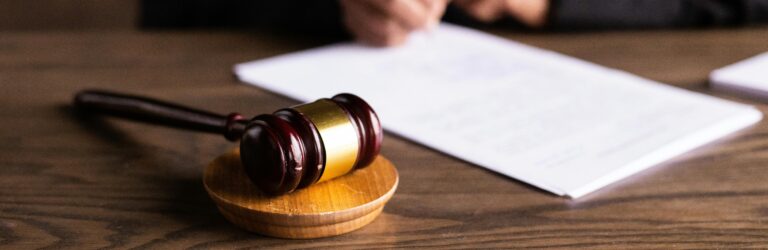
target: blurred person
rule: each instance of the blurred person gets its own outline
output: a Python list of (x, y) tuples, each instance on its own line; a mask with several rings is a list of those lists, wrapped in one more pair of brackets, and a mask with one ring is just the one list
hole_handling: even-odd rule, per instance
[(768, 22), (768, 0), (453, 0), (320, 0), (306, 1), (292, 0), (270, 1), (232, 0), (225, 1), (203, 0), (144, 0), (142, 6), (142, 25), (149, 28), (208, 27), (233, 27), (238, 28), (263, 27), (311, 34), (334, 35), (342, 36), (346, 33), (361, 42), (375, 46), (393, 46), (403, 43), (410, 32), (432, 29), (441, 20), (469, 26), (497, 26), (519, 29), (569, 31), (607, 29), (685, 28), (721, 26), (728, 27)]
[[(768, 0), (586, 0), (455, 0), (450, 3), (457, 8), (465, 15), (482, 24), (494, 24), (512, 26), (524, 26), (530, 29), (567, 30), (602, 29), (673, 28), (715, 26), (734, 26), (768, 21)], [(444, 12), (433, 9), (442, 6), (447, 6), (446, 1), (434, 0), (342, 0), (341, 3), (347, 27), (357, 40), (374, 45), (391, 45), (401, 43), (404, 39), (403, 32), (430, 28), (429, 24), (436, 23), (434, 14)], [(410, 24), (422, 24), (419, 26), (390, 27), (389, 20), (399, 20), (404, 18), (413, 19)], [(455, 15), (445, 17), (450, 21), (460, 21)], [(375, 15), (377, 9), (383, 14)]]

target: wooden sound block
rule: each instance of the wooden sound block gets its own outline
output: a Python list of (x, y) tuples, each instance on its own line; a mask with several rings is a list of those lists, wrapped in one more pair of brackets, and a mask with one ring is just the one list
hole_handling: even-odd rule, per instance
[(398, 184), (398, 173), (392, 163), (382, 156), (378, 156), (371, 165), (346, 175), (280, 196), (268, 196), (259, 191), (247, 176), (242, 167), (238, 149), (217, 158), (206, 167), (203, 180), (206, 189), (224, 216), (235, 225), (260, 234), (283, 238), (293, 238), (300, 239), (333, 236), (353, 231), (373, 221), (381, 212), (384, 206), (394, 193)]

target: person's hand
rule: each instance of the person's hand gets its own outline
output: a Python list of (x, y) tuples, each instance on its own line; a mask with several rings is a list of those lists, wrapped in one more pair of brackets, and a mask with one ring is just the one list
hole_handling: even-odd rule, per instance
[(358, 41), (375, 46), (392, 46), (402, 44), (411, 32), (418, 30), (427, 30), (437, 25), (444, 12), (447, 5), (447, 0), (341, 0), (344, 22), (347, 28)]
[(489, 23), (506, 16), (512, 16), (527, 26), (535, 28), (545, 25), (547, 11), (549, 7), (549, 0), (455, 0), (454, 3), (460, 8), (479, 21)]

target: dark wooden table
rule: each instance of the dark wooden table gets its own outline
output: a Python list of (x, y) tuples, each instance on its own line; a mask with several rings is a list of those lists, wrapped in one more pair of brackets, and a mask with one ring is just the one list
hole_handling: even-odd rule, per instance
[[(768, 121), (615, 184), (577, 201), (564, 199), (388, 134), (382, 151), (398, 166), (401, 176), (400, 188), (377, 220), (358, 231), (336, 237), (313, 240), (287, 240), (264, 237), (235, 228), (220, 215), (201, 184), (201, 169), (215, 157), (234, 146), (218, 136), (193, 133), (110, 119), (93, 119), (75, 116), (69, 106), (72, 94), (81, 89), (95, 87), (146, 95), (220, 112), (239, 111), (250, 115), (268, 112), (297, 102), (237, 82), (230, 71), (233, 64), (320, 45), (324, 39), (222, 32), (141, 33), (2, 33), (0, 41), (0, 248), (181, 248), (290, 247), (294, 248), (461, 247), (586, 247), (591, 248), (768, 247)], [(709, 91), (705, 80), (711, 70), (768, 50), (768, 28), (752, 28), (735, 30), (659, 31), (558, 34), (500, 33), (504, 36), (692, 90), (753, 104), (768, 112), (768, 105)]]

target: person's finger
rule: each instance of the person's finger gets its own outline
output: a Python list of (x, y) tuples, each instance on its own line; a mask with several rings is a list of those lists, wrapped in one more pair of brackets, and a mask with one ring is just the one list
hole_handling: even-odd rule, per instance
[(494, 21), (500, 18), (504, 12), (504, 1), (490, 0), (485, 0), (487, 1), (482, 1), (475, 5), (474, 12), (475, 16), (481, 21), (490, 22)]
[(429, 23), (429, 6), (421, 1), (409, 0), (371, 0), (367, 1), (358, 1), (369, 6), (373, 10), (381, 12), (385, 16), (394, 20), (406, 29), (411, 30), (424, 29)]
[(370, 45), (379, 46), (391, 46), (401, 44), (410, 33), (393, 20), (380, 17), (380, 14), (376, 13), (370, 9), (364, 7), (356, 4), (363, 1), (349, 0), (350, 3), (345, 3), (344, 14), (344, 21), (346, 26), (357, 40)]
[(533, 28), (538, 28), (544, 26), (547, 16), (547, 12), (550, 4), (548, 0), (505, 0), (505, 6), (508, 13), (523, 23)]
[(496, 0), (466, 0), (462, 1), (461, 0), (454, 2), (461, 8), (470, 15), (479, 21), (484, 22), (491, 22), (501, 18), (506, 10), (506, 1)]
[(428, 14), (429, 18), (427, 26), (428, 30), (434, 28), (440, 21), (446, 9), (449, 0), (419, 0), (428, 6)]

